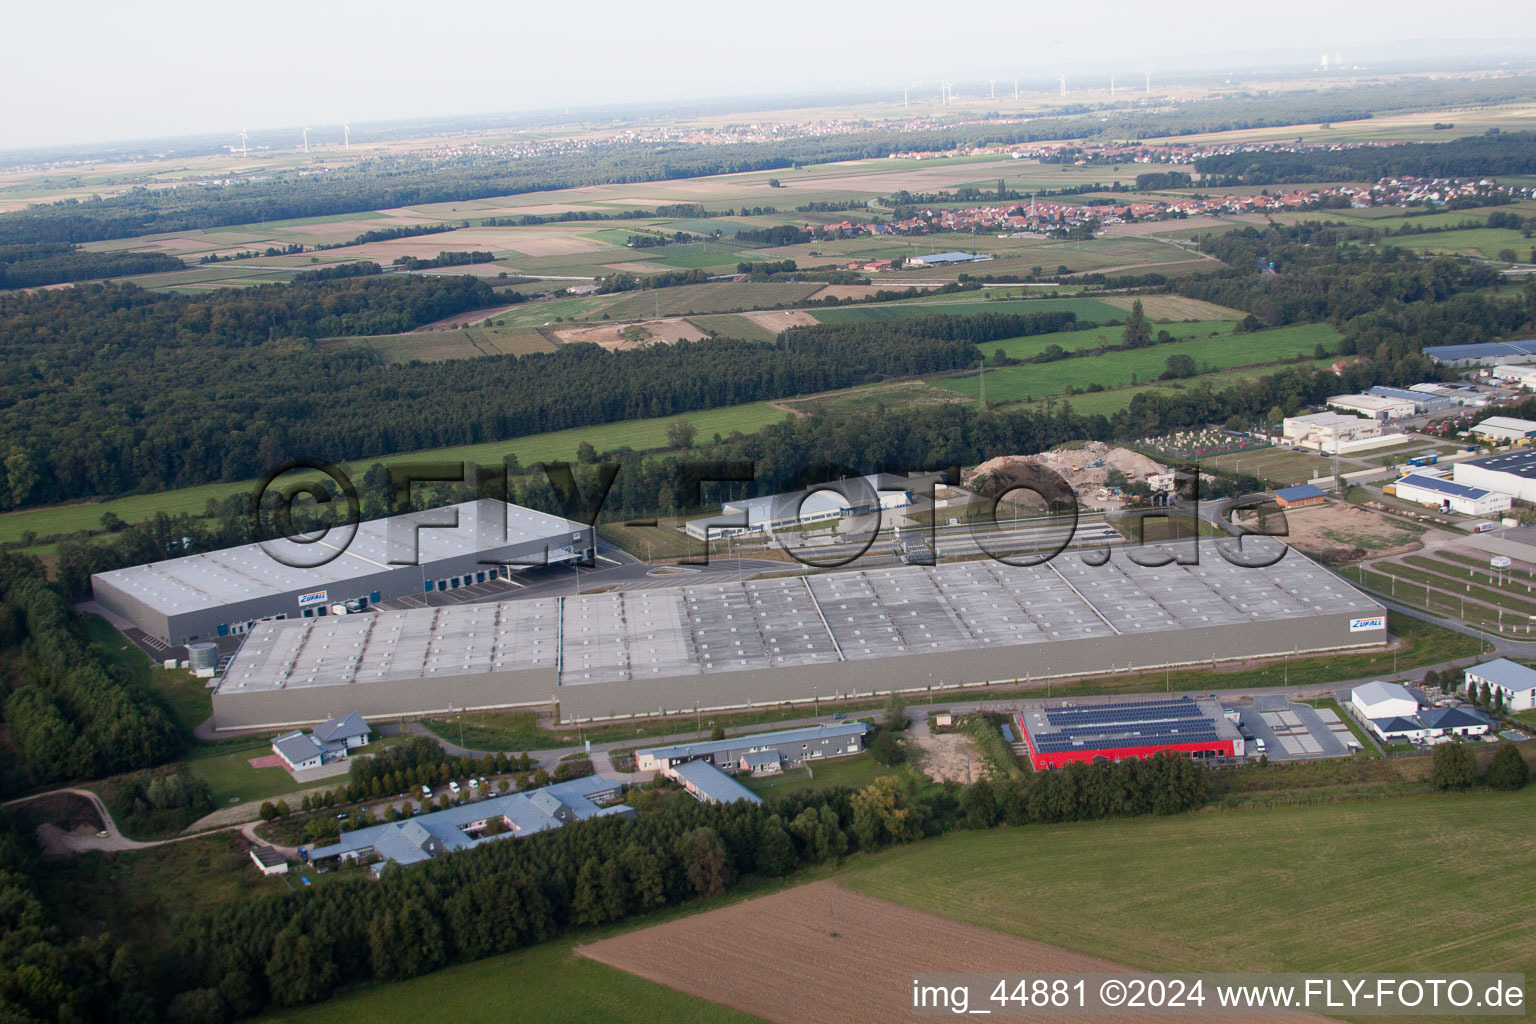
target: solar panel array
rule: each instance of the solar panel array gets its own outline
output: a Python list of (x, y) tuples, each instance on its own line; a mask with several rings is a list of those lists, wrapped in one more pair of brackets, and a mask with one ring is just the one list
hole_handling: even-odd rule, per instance
[(1214, 742), (1219, 739), (1214, 724), (1204, 720), (1140, 726), (1106, 733), (1102, 727), (1091, 727), (1087, 729), (1068, 728), (1036, 738), (1035, 747), (1040, 753), (1054, 753), (1078, 750), (1096, 750), (1179, 743)]
[(1050, 725), (1065, 727), (1098, 724), (1129, 724), (1137, 722), (1149, 723), (1171, 719), (1198, 719), (1206, 716), (1198, 704), (1190, 698), (1122, 703), (1100, 707), (1081, 707), (1046, 709), (1045, 716)]
[(1030, 732), (1035, 749), (1039, 754), (1218, 741), (1221, 737), (1210, 712), (1190, 697), (1117, 703), (1109, 705), (1048, 708), (1034, 714), (1035, 726)]

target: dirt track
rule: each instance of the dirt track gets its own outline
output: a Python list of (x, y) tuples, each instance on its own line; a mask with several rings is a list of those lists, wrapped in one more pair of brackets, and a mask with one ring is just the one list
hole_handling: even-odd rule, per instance
[[(630, 973), (776, 1023), (826, 1022), (879, 1024), (912, 1016), (913, 973), (1134, 973), (1122, 965), (896, 905), (822, 881), (575, 948), (577, 953)], [(1126, 1016), (1073, 1016), (1072, 1021), (1124, 1022)], [(1008, 1017), (1012, 1020), (1061, 1021), (1060, 1013)], [(1215, 1019), (1167, 1016), (1158, 1019), (1171, 1022)], [(1319, 1020), (1323, 1018), (1286, 1017), (1290, 1020)]]

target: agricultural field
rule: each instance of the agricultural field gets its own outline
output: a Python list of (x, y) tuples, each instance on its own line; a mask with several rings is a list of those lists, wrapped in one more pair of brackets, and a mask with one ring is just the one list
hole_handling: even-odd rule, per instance
[(332, 350), (363, 348), (369, 351), (382, 363), (403, 363), (415, 360), (430, 362), (490, 355), (519, 355), (552, 351), (557, 347), (546, 335), (531, 327), (502, 328), (494, 327), (470, 327), (453, 330), (420, 331), (402, 334), (330, 339), (320, 343), (320, 347)]
[(895, 303), (817, 310), (814, 315), (823, 323), (885, 322), (917, 316), (993, 314), (1022, 314), (1071, 311), (1082, 321), (1098, 323), (1124, 319), (1126, 312), (1096, 298), (1041, 298), (1031, 299), (988, 301), (984, 299), (967, 301), (915, 300)]
[[(1067, 359), (1051, 363), (1002, 368), (986, 373), (987, 399), (1000, 401), (1021, 400), (1065, 393), (1069, 387), (1082, 389), (1094, 383), (1109, 389), (1153, 381), (1164, 371), (1167, 358), (1177, 355), (1190, 355), (1200, 370), (1221, 370), (1277, 362), (1311, 355), (1319, 344), (1327, 351), (1338, 342), (1338, 332), (1327, 323), (1281, 328), (1241, 335), (1195, 339), (1112, 353), (1096, 358)], [(937, 386), (978, 397), (982, 385), (977, 375), (934, 381)]]
[(1513, 250), (1520, 261), (1530, 261), (1534, 243), (1519, 230), (1503, 228), (1477, 228), (1463, 230), (1455, 230), (1380, 239), (1380, 244), (1403, 248), (1419, 253), (1432, 253), (1480, 257), (1495, 260), (1501, 250)]
[[(1000, 349), (1007, 358), (1024, 360), (1037, 356), (1053, 345), (1059, 346), (1068, 352), (1112, 346), (1121, 344), (1123, 327), (1106, 326), (1082, 330), (1047, 333), (978, 344), (977, 348), (987, 359), (990, 365), (996, 365), (995, 354)], [(1154, 334), (1164, 330), (1180, 340), (1231, 334), (1236, 325), (1236, 320), (1154, 323)]]
[(363, 1019), (446, 1018), (471, 1024), (505, 1019), (508, 1007), (515, 1007), (518, 1019), (559, 1022), (632, 1021), (641, 1024), (746, 1024), (759, 1019), (640, 978), (573, 953), (569, 939), (453, 967), (407, 981), (352, 990), (323, 1003), (303, 1009), (279, 1012), (264, 1018), (270, 1024), (322, 1024), (336, 1020), (338, 1013)]
[(780, 1024), (814, 1021), (880, 1024), (910, 1015), (913, 972), (1093, 973), (1120, 970), (1123, 966), (933, 913), (918, 911), (841, 887), (835, 880), (817, 882), (577, 947), (576, 953), (685, 993)]
[(1134, 296), (1108, 296), (1104, 299), (1108, 304), (1130, 311), (1135, 303), (1140, 302), (1147, 317), (1155, 321), (1165, 322), (1237, 321), (1245, 317), (1243, 311), (1202, 300), (1171, 294), (1150, 294)]
[[(850, 866), (843, 883), (858, 892), (999, 931), (1155, 971), (1505, 971), (1536, 974), (1536, 921), (1525, 911), (1536, 897), (1536, 875), (1519, 867), (1536, 855), (1536, 838), (1524, 824), (1536, 809), (1536, 786), (1519, 792), (1434, 795), (966, 833), (925, 842)], [(1412, 849), (1416, 867), (1434, 879), (1442, 897), (1434, 928), (1423, 927), (1421, 893), (1414, 886), (1383, 887), (1380, 881), (1400, 871), (1402, 851)], [(1475, 872), (1464, 869), (1468, 848), (1488, 857)], [(1304, 866), (1328, 864), (1326, 880)]]

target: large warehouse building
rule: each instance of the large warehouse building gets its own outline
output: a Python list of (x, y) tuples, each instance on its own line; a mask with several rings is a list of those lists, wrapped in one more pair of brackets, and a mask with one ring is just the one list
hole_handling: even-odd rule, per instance
[(564, 720), (587, 720), (877, 695), (1376, 645), (1386, 641), (1385, 614), (1378, 604), (1294, 552), (1263, 569), (1232, 566), (1204, 541), (1197, 565), (1141, 566), (1122, 554), (1097, 567), (1069, 555), (1043, 565), (1018, 567), (991, 560), (875, 569), (639, 591), (426, 608), (328, 619), (264, 622), (253, 628), (212, 694), (218, 728), (296, 726), (353, 710), (371, 718), (558, 703)]
[(1452, 470), (1454, 482), (1461, 485), (1501, 493), (1526, 502), (1536, 502), (1536, 450), (1520, 450), (1499, 455), (1456, 463)]
[(1181, 753), (1195, 758), (1242, 757), (1245, 751), (1243, 737), (1215, 701), (1187, 698), (1044, 707), (1017, 712), (1015, 719), (1026, 743), (1032, 766), (1038, 770), (1058, 768), (1072, 762), (1117, 761), (1127, 758), (1149, 758), (1160, 752)]
[(166, 643), (178, 645), (213, 637), (244, 633), (261, 621), (324, 617), (336, 603), (359, 609), (398, 597), (452, 589), (510, 575), (509, 566), (565, 562), (588, 557), (594, 552), (590, 526), (495, 500), (485, 499), (453, 506), (458, 526), (451, 528), (424, 525), (436, 519), (417, 513), (360, 523), (349, 545), (341, 530), (304, 547), (344, 551), (316, 568), (293, 568), (254, 544), (93, 575), (93, 597), (104, 609)]

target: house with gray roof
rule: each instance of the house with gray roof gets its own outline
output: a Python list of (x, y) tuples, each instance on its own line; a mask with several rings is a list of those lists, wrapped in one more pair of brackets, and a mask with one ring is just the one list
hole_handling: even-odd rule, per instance
[(372, 730), (357, 712), (350, 712), (344, 715), (331, 719), (314, 728), (313, 733), (322, 744), (342, 743), (348, 750), (367, 745)]
[(614, 815), (632, 816), (635, 809), (615, 802), (622, 796), (623, 782), (594, 775), (526, 792), (494, 797), (344, 833), (337, 843), (309, 850), (309, 861), (376, 860), (375, 875), (386, 864), (409, 865), (499, 839), (522, 837), (559, 828), (566, 824)]
[(1506, 659), (1501, 658), (1467, 668), (1464, 674), (1467, 684), (1480, 687), (1485, 684), (1500, 694), (1505, 708), (1511, 711), (1536, 710), (1536, 670)]
[(672, 768), (668, 774), (682, 785), (697, 800), (704, 803), (719, 804), (743, 801), (750, 803), (761, 803), (761, 799), (740, 783), (708, 761), (694, 760), (681, 763)]
[(371, 729), (356, 711), (325, 721), (309, 733), (299, 730), (290, 731), (274, 738), (271, 749), (284, 760), (290, 771), (296, 772), (320, 767), (324, 764), (347, 758), (351, 750), (368, 745)]

